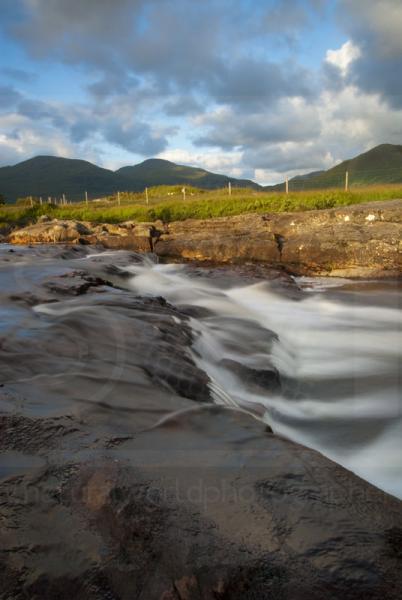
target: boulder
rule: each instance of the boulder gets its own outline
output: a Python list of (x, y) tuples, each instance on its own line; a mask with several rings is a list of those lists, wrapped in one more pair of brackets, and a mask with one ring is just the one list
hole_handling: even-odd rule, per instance
[(56, 243), (77, 242), (83, 236), (90, 234), (91, 232), (84, 224), (76, 221), (70, 221), (54, 220), (52, 221), (45, 221), (34, 224), (19, 230), (14, 231), (9, 235), (8, 242), (16, 244), (49, 243)]

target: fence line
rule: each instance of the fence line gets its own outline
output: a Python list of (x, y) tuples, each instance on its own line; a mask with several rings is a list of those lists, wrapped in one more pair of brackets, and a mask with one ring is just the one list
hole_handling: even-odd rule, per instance
[[(312, 177), (298, 176), (291, 179), (285, 178), (285, 183), (272, 186), (279, 191), (291, 192), (323, 189), (330, 188), (338, 188), (347, 191), (354, 187), (360, 187), (393, 184), (402, 184), (402, 164), (401, 167), (393, 167), (366, 169), (359, 169), (349, 168), (334, 174), (328, 174), (324, 172), (318, 175)], [(384, 183), (384, 177), (388, 180)]]
[[(148, 207), (151, 197), (156, 203), (172, 197), (176, 200), (181, 198), (185, 201), (194, 197), (198, 199), (202, 195), (212, 193), (221, 194), (225, 192), (230, 197), (237, 194), (282, 193), (287, 194), (306, 191), (316, 191), (328, 189), (339, 189), (347, 192), (360, 187), (368, 187), (382, 185), (402, 185), (402, 166), (370, 169), (348, 169), (331, 175), (324, 172), (313, 177), (300, 176), (292, 178), (285, 176), (283, 183), (271, 186), (262, 187), (262, 189), (238, 188), (235, 180), (228, 180), (227, 188), (215, 189), (198, 189), (191, 186), (186, 187), (181, 185), (169, 186), (156, 186), (152, 188), (145, 187), (143, 191), (132, 192), (128, 191), (117, 191), (113, 194), (100, 198), (89, 198), (88, 190), (82, 191), (82, 201), (87, 207), (92, 204), (111, 206), (120, 206), (136, 203), (145, 203)], [(64, 193), (58, 196), (47, 196), (47, 203), (61, 206), (73, 203), (80, 203), (80, 201), (73, 201), (68, 199)], [(46, 195), (43, 191), (41, 196), (35, 197), (31, 195), (20, 200), (27, 206), (41, 205), (46, 203)], [(389, 179), (384, 184), (384, 178)]]

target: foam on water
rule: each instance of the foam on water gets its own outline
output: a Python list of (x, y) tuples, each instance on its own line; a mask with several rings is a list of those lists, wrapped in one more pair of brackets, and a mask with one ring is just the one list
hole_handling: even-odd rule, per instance
[[(190, 323), (194, 333), (193, 356), (197, 364), (207, 372), (212, 382), (211, 391), (216, 402), (251, 411), (270, 425), (276, 433), (318, 450), (379, 487), (402, 498), (402, 406), (401, 391), (402, 313), (398, 307), (364, 302), (364, 291), (358, 296), (341, 298), (327, 293), (311, 293), (315, 285), (313, 280), (307, 281), (310, 294), (303, 294), (296, 300), (274, 291), (267, 282), (222, 289), (204, 278), (190, 277), (183, 265), (159, 265), (149, 261), (129, 268), (134, 274), (129, 287), (141, 295), (162, 296), (174, 305), (207, 309), (202, 317), (191, 317)], [(259, 371), (268, 372), (275, 369), (279, 371), (282, 384), (279, 389), (271, 388), (256, 383), (252, 375)], [(320, 281), (317, 285), (322, 292), (326, 286)], [(341, 284), (332, 280), (329, 287)]]

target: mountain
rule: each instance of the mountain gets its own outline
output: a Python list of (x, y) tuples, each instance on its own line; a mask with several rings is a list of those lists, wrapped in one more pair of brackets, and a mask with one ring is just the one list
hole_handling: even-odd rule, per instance
[[(289, 190), (310, 189), (337, 187), (343, 187), (345, 183), (345, 173), (348, 171), (349, 185), (364, 185), (381, 184), (402, 183), (402, 145), (382, 144), (366, 152), (361, 154), (354, 158), (346, 160), (327, 171), (315, 172), (289, 179)], [(273, 191), (284, 189), (285, 183), (271, 186), (265, 188)]]
[(5, 197), (7, 202), (13, 202), (18, 198), (32, 195), (38, 197), (61, 197), (64, 193), (69, 200), (82, 200), (86, 190), (90, 199), (105, 196), (119, 191), (141, 191), (148, 186), (185, 184), (207, 189), (221, 188), (227, 185), (230, 180), (234, 187), (251, 187), (259, 190), (258, 184), (248, 180), (239, 180), (216, 174), (200, 169), (178, 165), (169, 161), (158, 159), (149, 159), (138, 165), (126, 167), (113, 171), (99, 167), (87, 161), (49, 156), (38, 156), (15, 165), (0, 168), (0, 193)]
[(176, 185), (178, 184), (189, 185), (203, 189), (211, 189), (222, 188), (228, 185), (229, 180), (234, 187), (246, 187), (260, 190), (260, 186), (251, 180), (242, 180), (231, 178), (227, 176), (213, 173), (200, 168), (178, 165), (167, 160), (159, 159), (149, 159), (137, 165), (124, 167), (119, 169), (116, 173), (124, 176), (125, 179), (137, 185), (141, 185), (142, 189), (157, 185)]
[[(102, 168), (86, 161), (48, 156), (38, 156), (15, 165), (0, 168), (0, 194), (4, 196), (8, 202), (14, 202), (17, 198), (26, 196), (61, 197), (64, 193), (69, 200), (82, 200), (86, 190), (90, 199), (113, 194), (117, 191), (142, 191), (146, 187), (161, 185), (185, 185), (208, 189), (225, 188), (230, 181), (233, 187), (248, 187), (256, 190), (283, 191), (285, 187), (284, 183), (263, 188), (253, 181), (236, 179), (197, 168), (180, 165), (161, 159), (149, 159), (137, 165), (123, 167), (115, 171)], [(289, 190), (296, 190), (335, 187), (343, 187), (345, 182), (345, 172), (349, 171), (349, 186), (375, 184), (402, 183), (402, 145), (382, 144), (354, 158), (345, 161), (326, 171), (317, 171), (292, 178), (289, 182)]]
[(324, 173), (325, 173), (325, 170), (318, 170), (320, 171), (316, 171), (309, 173), (305, 174), (296, 176), (290, 180), (294, 182), (299, 181), (304, 181), (306, 180), (315, 178)]
[(18, 198), (30, 195), (45, 198), (49, 196), (60, 197), (64, 194), (70, 199), (76, 200), (84, 198), (86, 189), (90, 197), (114, 193), (119, 185), (119, 178), (112, 171), (98, 167), (87, 161), (49, 156), (39, 156), (20, 163), (14, 166), (0, 168), (0, 189), (7, 201), (14, 201)]

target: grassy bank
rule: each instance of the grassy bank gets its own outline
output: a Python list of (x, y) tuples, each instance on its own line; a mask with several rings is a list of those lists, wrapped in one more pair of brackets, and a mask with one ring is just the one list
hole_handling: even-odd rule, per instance
[(61, 206), (46, 205), (29, 207), (11, 206), (0, 207), (0, 226), (15, 225), (22, 226), (34, 221), (44, 213), (54, 218), (74, 219), (87, 221), (116, 223), (128, 220), (149, 221), (162, 220), (166, 222), (191, 218), (204, 219), (215, 217), (237, 215), (248, 212), (272, 212), (303, 211), (315, 209), (324, 209), (372, 201), (402, 198), (402, 185), (383, 185), (357, 189), (347, 192), (336, 190), (328, 190), (296, 192), (287, 195), (283, 193), (264, 193), (241, 189), (233, 190), (230, 197), (227, 190), (202, 191), (192, 188), (184, 200), (180, 191), (176, 188), (155, 188), (149, 195), (149, 204), (147, 205), (143, 194), (123, 194), (120, 199), (121, 205), (117, 206), (117, 199), (113, 197), (105, 199), (100, 202), (78, 203)]

